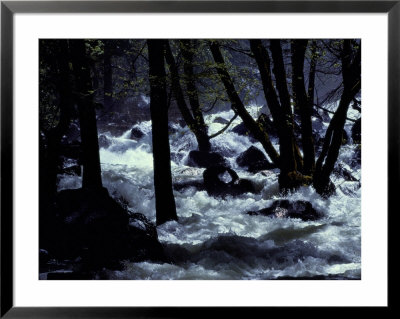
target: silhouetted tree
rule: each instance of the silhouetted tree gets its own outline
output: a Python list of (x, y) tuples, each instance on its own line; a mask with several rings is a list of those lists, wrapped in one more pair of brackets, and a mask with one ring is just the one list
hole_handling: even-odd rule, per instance
[(102, 187), (101, 174), (98, 139), (96, 116), (93, 99), (92, 81), (90, 71), (90, 62), (87, 55), (84, 40), (70, 40), (71, 59), (73, 68), (73, 72), (75, 79), (75, 100), (78, 108), (82, 146), (82, 156), (83, 172), (82, 187), (85, 188), (97, 189)]
[(191, 107), (191, 112), (185, 100), (184, 91), (181, 85), (179, 71), (168, 40), (166, 40), (165, 43), (166, 53), (165, 57), (171, 73), (171, 83), (174, 95), (175, 95), (177, 105), (186, 123), (197, 139), (198, 145), (200, 151), (209, 152), (211, 148), (206, 126), (204, 120), (200, 106), (198, 97), (198, 93), (195, 82), (193, 71), (193, 52), (191, 46), (190, 40), (183, 40), (179, 42), (184, 60), (184, 76), (186, 84), (186, 91), (189, 98), (189, 102)]
[(147, 40), (149, 64), (150, 98), (150, 108), (152, 124), (152, 130), (154, 174), (154, 181), (156, 208), (156, 220), (157, 226), (171, 220), (177, 220), (176, 208), (173, 194), (172, 185), (170, 150), (168, 131), (168, 114), (166, 84), (166, 76), (164, 64), (165, 48), (165, 40)]

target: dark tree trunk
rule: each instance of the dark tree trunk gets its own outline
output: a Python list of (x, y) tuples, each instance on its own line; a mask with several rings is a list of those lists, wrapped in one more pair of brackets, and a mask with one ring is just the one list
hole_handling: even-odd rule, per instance
[(361, 48), (358, 48), (352, 59), (352, 47), (351, 40), (344, 40), (343, 45), (342, 58), (342, 66), (343, 84), (344, 88), (338, 108), (333, 117), (330, 123), (325, 136), (323, 148), (316, 164), (316, 170), (314, 176), (314, 187), (319, 194), (324, 195), (329, 195), (330, 191), (330, 175), (333, 170), (338, 157), (340, 148), (342, 144), (342, 138), (343, 130), (346, 119), (349, 106), (359, 91), (361, 87)]
[(184, 69), (187, 92), (192, 111), (193, 116), (195, 121), (198, 133), (198, 138), (199, 150), (202, 151), (209, 152), (211, 148), (206, 126), (204, 120), (202, 112), (200, 106), (197, 87), (196, 88), (193, 66), (194, 46), (191, 40), (180, 40), (180, 46), (182, 51), (182, 55), (184, 60)]
[(170, 149), (168, 133), (168, 114), (166, 84), (166, 75), (164, 65), (164, 58), (165, 40), (147, 40), (149, 61), (150, 97), (150, 108), (152, 123), (153, 156), (154, 162), (154, 182), (156, 206), (156, 223), (159, 225), (171, 220), (177, 220), (176, 208), (173, 194), (171, 170)]
[(39, 152), (45, 156), (39, 162), (45, 164), (42, 168), (40, 173), (41, 177), (40, 183), (41, 195), (47, 198), (44, 200), (47, 201), (55, 195), (57, 191), (57, 179), (58, 167), (62, 164), (60, 161), (60, 145), (62, 137), (67, 130), (71, 119), (72, 97), (72, 92), (69, 77), (70, 73), (69, 66), (69, 50), (67, 40), (59, 40), (59, 50), (56, 65), (59, 76), (59, 81), (56, 82), (57, 91), (59, 92), (59, 110), (60, 112), (58, 124), (52, 129), (46, 133), (47, 147), (44, 146), (42, 140), (41, 142), (43, 151)]
[[(197, 88), (194, 83), (193, 74), (193, 65), (191, 71), (191, 81), (189, 79), (188, 90), (189, 100), (192, 109), (193, 115), (189, 109), (185, 100), (180, 81), (179, 71), (172, 53), (168, 40), (165, 43), (166, 54), (165, 57), (171, 73), (172, 85), (172, 89), (175, 96), (178, 107), (186, 123), (195, 136), (198, 143), (199, 150), (202, 151), (209, 152), (211, 148), (206, 126), (203, 118), (198, 100)], [(189, 72), (190, 67), (187, 62), (184, 70)]]
[(93, 100), (93, 94), (89, 59), (86, 53), (85, 44), (84, 40), (71, 40), (70, 43), (72, 63), (75, 79), (75, 97), (78, 108), (82, 146), (83, 178), (81, 187), (95, 189), (102, 188), (101, 171), (99, 154), (98, 135), (97, 130), (96, 115)]
[(103, 82), (104, 80), (104, 105), (106, 110), (110, 110), (112, 106), (113, 102), (113, 95), (112, 74), (112, 67), (111, 60), (112, 56), (111, 49), (112, 51), (110, 40), (104, 40), (104, 58), (103, 62), (104, 74)]
[(238, 114), (241, 118), (243, 122), (246, 127), (251, 133), (263, 146), (270, 158), (276, 165), (280, 166), (280, 159), (279, 155), (275, 149), (271, 142), (268, 134), (263, 127), (258, 124), (247, 111), (240, 98), (235, 88), (232, 80), (226, 68), (224, 59), (221, 53), (219, 46), (217, 42), (211, 42), (210, 47), (212, 54), (214, 59), (217, 64), (217, 71), (226, 90), (228, 96), (230, 100), (233, 111)]
[(280, 172), (279, 181), (280, 189), (284, 191), (293, 189), (303, 184), (309, 182), (297, 171), (302, 169), (302, 158), (294, 136), (293, 127), (293, 116), (290, 103), (290, 98), (287, 86), (285, 67), (284, 66), (281, 46), (279, 40), (271, 40), (271, 49), (274, 65), (273, 69), (279, 94), (279, 99), (274, 87), (271, 72), (271, 63), (268, 53), (262, 44), (261, 40), (250, 40), (250, 46), (258, 66), (267, 103), (277, 129), (280, 143)]
[[(300, 115), (301, 121), (301, 126), (302, 142), (304, 157), (304, 162), (303, 173), (306, 175), (312, 175), (315, 169), (315, 158), (314, 141), (312, 131), (312, 122), (311, 118), (312, 114), (312, 105), (313, 98), (309, 99), (306, 92), (304, 80), (304, 64), (305, 54), (308, 42), (308, 40), (292, 40), (291, 46), (292, 56), (292, 77), (293, 95), (296, 108)], [(309, 78), (309, 89), (313, 97), (314, 86), (313, 86), (314, 78)], [(311, 63), (311, 68), (314, 68), (314, 76), (315, 74), (315, 63)]]

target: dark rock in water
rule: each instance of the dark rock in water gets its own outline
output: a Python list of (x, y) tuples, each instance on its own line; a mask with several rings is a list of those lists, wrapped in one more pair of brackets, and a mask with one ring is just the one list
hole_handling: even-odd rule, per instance
[(131, 131), (131, 133), (130, 138), (133, 139), (138, 139), (142, 138), (145, 134), (140, 130), (141, 129), (137, 127), (133, 127)]
[(199, 191), (205, 190), (204, 185), (202, 181), (189, 181), (187, 182), (174, 183), (173, 185), (173, 189), (179, 191), (192, 187), (194, 187)]
[(361, 142), (361, 118), (359, 118), (354, 124), (352, 128), (352, 137), (353, 143), (360, 144)]
[(243, 122), (235, 126), (231, 131), (239, 135), (246, 136), (250, 136), (252, 137), (249, 130), (248, 130)]
[(312, 204), (310, 202), (301, 200), (294, 201), (284, 200), (276, 200), (271, 206), (267, 208), (262, 209), (258, 211), (250, 211), (246, 214), (253, 215), (260, 215), (269, 216), (277, 218), (298, 218), (304, 221), (313, 221), (317, 220), (322, 217), (322, 214), (313, 208)]
[(229, 121), (228, 120), (223, 118), (219, 116), (215, 118), (213, 122), (214, 123), (224, 124), (225, 125), (229, 123)]
[[(269, 135), (275, 137), (277, 136), (277, 132), (275, 126), (269, 116), (263, 113), (258, 117), (259, 118), (255, 121), (264, 128)], [(232, 131), (233, 132), (239, 135), (245, 136), (249, 136), (252, 140), (254, 137), (246, 127), (244, 123), (242, 122), (233, 128)]]
[(97, 123), (99, 124), (98, 126), (99, 132), (106, 133), (104, 132), (108, 132), (111, 136), (120, 136), (127, 131), (132, 127), (132, 124), (124, 124), (119, 121), (118, 123), (107, 122), (103, 124), (101, 122)]
[(225, 159), (218, 153), (214, 152), (205, 152), (193, 150), (189, 153), (188, 157), (188, 161), (187, 165), (193, 167), (198, 167), (207, 168), (212, 166), (221, 165), (227, 165), (227, 163)]
[(207, 168), (203, 173), (204, 185), (207, 192), (210, 196), (219, 196), (223, 197), (227, 195), (238, 195), (250, 192), (255, 194), (255, 188), (251, 181), (244, 179), (240, 179), (236, 172), (227, 166), (220, 165)]
[(276, 166), (269, 162), (263, 152), (256, 147), (252, 146), (250, 146), (246, 151), (239, 155), (236, 161), (237, 164), (242, 167), (248, 167), (248, 171), (254, 173), (263, 170), (268, 170), (276, 167)]
[[(119, 268), (122, 260), (140, 261), (147, 260), (163, 260), (163, 249), (157, 238), (157, 234), (154, 229), (144, 216), (140, 214), (129, 216), (128, 212), (109, 195), (105, 188), (94, 190), (82, 189), (66, 190), (59, 192), (56, 197), (54, 206), (49, 207), (47, 211), (40, 214), (40, 247), (48, 251), (59, 260), (79, 260), (82, 269)], [(135, 223), (142, 226), (136, 228)]]
[(112, 143), (109, 139), (108, 137), (103, 134), (101, 134), (98, 139), (99, 147), (104, 148), (108, 148)]

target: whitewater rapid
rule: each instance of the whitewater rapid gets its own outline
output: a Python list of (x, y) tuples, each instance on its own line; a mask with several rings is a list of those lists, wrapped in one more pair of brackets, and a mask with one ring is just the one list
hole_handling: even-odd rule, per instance
[[(110, 279), (267, 279), (322, 276), (326, 278), (361, 279), (361, 192), (360, 181), (350, 182), (339, 176), (331, 176), (337, 186), (337, 194), (327, 199), (321, 198), (312, 188), (304, 187), (284, 197), (279, 194), (277, 169), (251, 174), (236, 164), (236, 157), (253, 145), (264, 151), (260, 143), (252, 141), (249, 137), (237, 135), (231, 129), (242, 121), (238, 117), (226, 132), (211, 140), (213, 149), (223, 155), (240, 177), (251, 180), (259, 192), (255, 194), (249, 193), (238, 196), (228, 196), (223, 199), (209, 196), (206, 191), (200, 191), (193, 187), (174, 192), (179, 221), (168, 222), (157, 227), (158, 237), (173, 263), (126, 262), (124, 270), (109, 272)], [(134, 125), (145, 134), (142, 138), (135, 140), (130, 139), (130, 129), (119, 136), (112, 136), (105, 128), (100, 134), (106, 136), (111, 145), (100, 149), (103, 184), (112, 196), (126, 203), (129, 211), (142, 213), (155, 224), (155, 203), (153, 183), (153, 160), (151, 150), (151, 121), (145, 121)], [(188, 153), (197, 148), (196, 138), (187, 128), (174, 123), (170, 135), (172, 174), (174, 183), (193, 181), (202, 181), (203, 169), (186, 166)], [(275, 200), (283, 198), (293, 200), (306, 200), (311, 202), (314, 208), (323, 213), (323, 217), (317, 221), (303, 221), (296, 219), (284, 219), (261, 216), (250, 216), (245, 212), (258, 210), (270, 206)], [(341, 148), (338, 163), (352, 172), (357, 179), (361, 180), (361, 166), (354, 164), (353, 160), (357, 145), (351, 144), (351, 140)], [(225, 126), (213, 121), (217, 116), (229, 120), (235, 115), (231, 110), (206, 116), (210, 135)], [(77, 176), (61, 175), (58, 190), (81, 187), (81, 178)], [(256, 119), (261, 107), (253, 106), (248, 108)], [(319, 122), (320, 135), (324, 135), (328, 122)], [(352, 122), (347, 121), (345, 129), (350, 137)], [(349, 111), (349, 117), (357, 118), (358, 113)], [(278, 150), (277, 140), (272, 141)]]

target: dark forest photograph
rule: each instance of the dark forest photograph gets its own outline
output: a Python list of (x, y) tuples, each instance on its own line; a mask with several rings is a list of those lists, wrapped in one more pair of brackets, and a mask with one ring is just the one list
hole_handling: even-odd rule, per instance
[(39, 280), (361, 280), (361, 39), (303, 39), (39, 39), (39, 245), (38, 250)]

